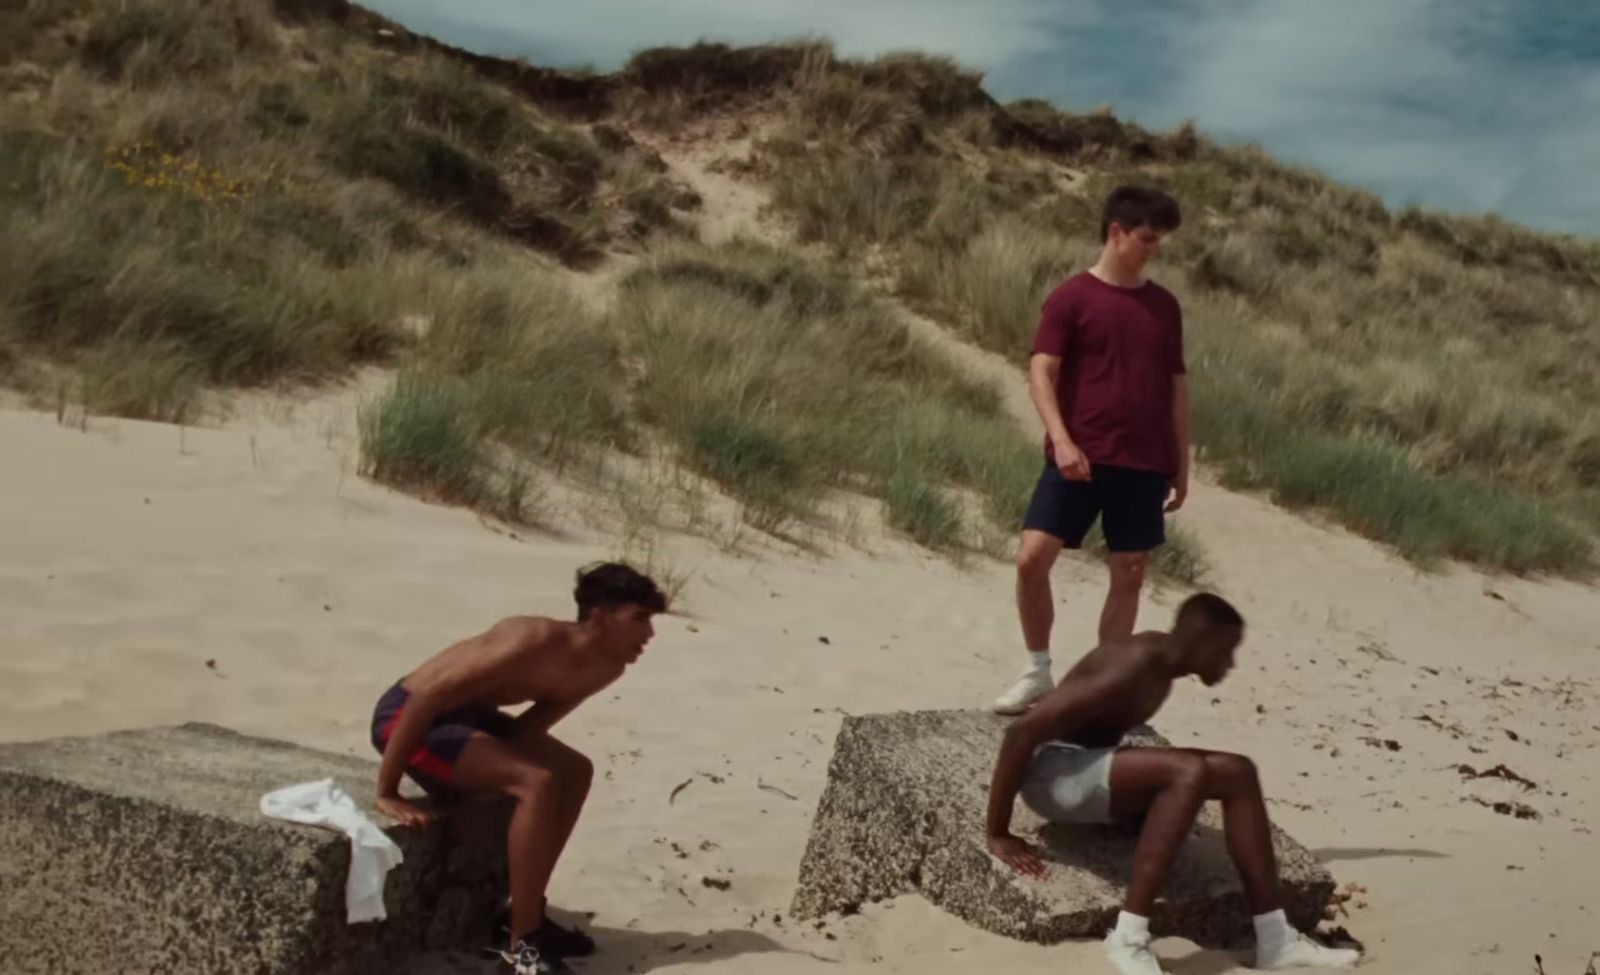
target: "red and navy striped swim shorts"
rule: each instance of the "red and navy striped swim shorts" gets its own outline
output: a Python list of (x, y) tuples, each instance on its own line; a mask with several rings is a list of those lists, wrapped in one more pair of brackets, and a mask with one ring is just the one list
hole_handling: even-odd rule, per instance
[[(405, 772), (432, 795), (454, 792), (455, 766), (471, 736), (480, 733), (499, 738), (509, 738), (515, 729), (515, 719), (494, 707), (468, 706), (440, 714), (408, 759)], [(372, 725), (372, 743), (381, 756), (410, 696), (409, 691), (398, 681), (381, 696), (374, 710)]]

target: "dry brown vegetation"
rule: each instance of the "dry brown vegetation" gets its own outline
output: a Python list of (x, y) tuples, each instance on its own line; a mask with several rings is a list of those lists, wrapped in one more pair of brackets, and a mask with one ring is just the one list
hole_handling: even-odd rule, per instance
[(319, 21), (294, 28), (260, 0), (79, 2), (11, 4), (4, 12), (8, 63), (0, 117), (0, 201), (9, 216), (0, 251), (0, 357), (16, 371), (31, 352), (79, 367), (71, 380), (94, 409), (169, 420), (190, 414), (202, 383), (245, 384), (333, 375), (355, 362), (385, 358), (404, 340), (398, 320), (462, 267), (527, 262), (499, 245), (506, 240), (568, 264), (594, 260), (604, 247), (676, 230), (694, 200), (660, 174), (660, 161), (631, 142), (564, 123), (446, 57), (412, 58), (355, 42), (342, 27)]

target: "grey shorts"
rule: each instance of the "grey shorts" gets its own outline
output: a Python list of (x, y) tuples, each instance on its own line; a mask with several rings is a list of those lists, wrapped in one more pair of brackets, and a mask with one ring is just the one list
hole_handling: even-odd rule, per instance
[(1110, 772), (1115, 748), (1093, 749), (1062, 742), (1048, 742), (1036, 749), (1024, 776), (1019, 795), (1031, 810), (1049, 822), (1077, 824), (1108, 824), (1112, 822), (1110, 811)]

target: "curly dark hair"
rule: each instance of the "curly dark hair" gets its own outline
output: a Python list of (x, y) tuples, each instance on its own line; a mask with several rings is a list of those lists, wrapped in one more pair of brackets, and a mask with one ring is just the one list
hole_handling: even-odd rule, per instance
[(1244, 621), (1241, 615), (1233, 605), (1218, 595), (1208, 592), (1200, 592), (1189, 597), (1181, 605), (1177, 613), (1177, 621), (1180, 625), (1187, 620), (1191, 620), (1206, 627), (1221, 626), (1243, 628)]
[(1101, 241), (1108, 239), (1110, 226), (1114, 223), (1129, 232), (1146, 225), (1164, 234), (1175, 230), (1181, 225), (1181, 213), (1178, 201), (1159, 189), (1124, 184), (1115, 188), (1104, 201), (1101, 222)]
[(623, 562), (601, 562), (586, 566), (578, 571), (574, 596), (578, 609), (578, 620), (585, 620), (592, 609), (637, 604), (653, 613), (664, 613), (667, 608), (667, 598), (654, 580)]

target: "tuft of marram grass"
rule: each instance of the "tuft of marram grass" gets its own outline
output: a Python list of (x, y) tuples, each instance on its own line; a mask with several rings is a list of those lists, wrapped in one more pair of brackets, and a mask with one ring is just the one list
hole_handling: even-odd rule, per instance
[(528, 520), (535, 466), (558, 467), (629, 443), (630, 433), (621, 401), (621, 378), (617, 346), (602, 325), (546, 271), (515, 261), (512, 254), (491, 252), (483, 267), (421, 276), (416, 315), (422, 329), (405, 372), (364, 411), (362, 426), (363, 472), (374, 479), (439, 500), (477, 508), (510, 521)]
[(677, 443), (687, 462), (741, 500), (751, 521), (769, 530), (816, 517), (819, 500), (830, 490), (854, 490), (884, 499), (889, 522), (938, 548), (970, 546), (979, 527), (966, 522), (951, 488), (967, 488), (984, 496), (987, 520), (1010, 527), (1020, 516), (1039, 454), (1005, 414), (994, 391), (969, 381), (943, 359), (913, 339), (903, 322), (838, 267), (813, 264), (788, 252), (746, 241), (718, 248), (675, 248), (642, 265), (625, 279), (614, 315), (617, 332), (641, 361), (642, 378), (633, 394), (642, 416)]

